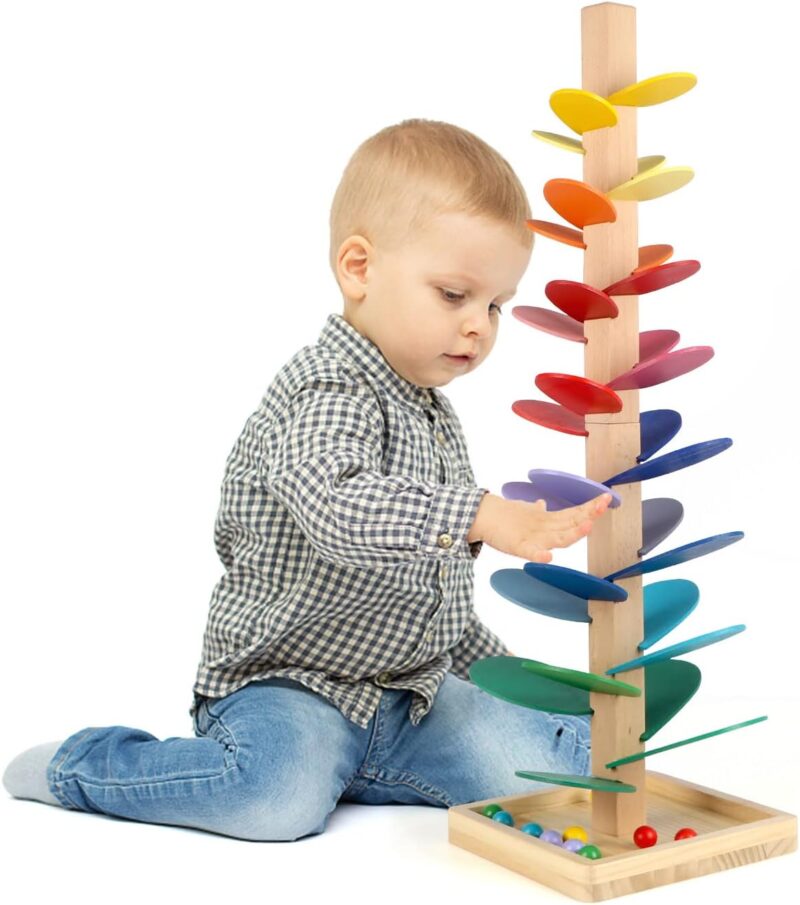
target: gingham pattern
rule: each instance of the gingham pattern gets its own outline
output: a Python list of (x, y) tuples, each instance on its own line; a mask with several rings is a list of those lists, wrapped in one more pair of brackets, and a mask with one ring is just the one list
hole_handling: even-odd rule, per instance
[(474, 660), (508, 652), (504, 644), (477, 618), (473, 606), (473, 564), (483, 544), (465, 541), (485, 489), (476, 487), (460, 422), (444, 393), (408, 382), (392, 369), (378, 348), (338, 314), (330, 314), (316, 344), (304, 347), (279, 370), (228, 456), (215, 528), (215, 546), (226, 570), (213, 591), (190, 715), (194, 715), (199, 696), (220, 698), (252, 681), (278, 675), (295, 679), (332, 702), (349, 719), (366, 729), (384, 687), (414, 690), (408, 715), (415, 726), (428, 711), (448, 669), (463, 678)]

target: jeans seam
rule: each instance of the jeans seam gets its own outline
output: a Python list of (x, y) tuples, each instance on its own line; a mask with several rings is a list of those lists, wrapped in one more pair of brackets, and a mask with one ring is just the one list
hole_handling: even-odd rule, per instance
[(94, 730), (94, 727), (87, 727), (84, 731), (80, 733), (71, 746), (64, 752), (57, 765), (48, 768), (48, 773), (52, 774), (52, 780), (48, 775), (48, 783), (51, 792), (66, 808), (75, 808), (75, 806), (64, 791), (57, 786), (66, 782), (60, 776), (62, 767), (69, 755), (73, 752), (75, 748), (88, 733)]
[(375, 776), (367, 777), (373, 782), (385, 785), (404, 785), (412, 788), (417, 792), (430, 798), (434, 798), (445, 806), (449, 807), (453, 805), (453, 798), (443, 790), (425, 781), (417, 774), (411, 771), (399, 771), (393, 779), (386, 779)]
[[(234, 733), (220, 717), (212, 716), (208, 713), (210, 720), (221, 725), (225, 738), (232, 740), (232, 744), (215, 739), (225, 746), (226, 754), (232, 751), (233, 762), (225, 765), (224, 769), (219, 773), (212, 774), (221, 776), (226, 774), (237, 767), (237, 759), (239, 747)], [(126, 788), (143, 784), (143, 779), (136, 779), (123, 782), (96, 782), (79, 775), (80, 783), (85, 786), (99, 789)], [(96, 727), (89, 727), (79, 735), (75, 742), (60, 760), (58, 766), (53, 768), (54, 782), (63, 783), (71, 780), (55, 779), (56, 772), (60, 774), (62, 765), (67, 757), (87, 734), (94, 731)], [(163, 785), (167, 783), (182, 782), (198, 776), (194, 775), (192, 777), (182, 776), (173, 776), (159, 779), (155, 778), (146, 779), (146, 785)], [(68, 806), (73, 807), (67, 796), (56, 789), (51, 789), (53, 793), (63, 803), (68, 803)]]
[[(232, 752), (232, 761), (223, 771), (220, 775), (224, 775), (231, 770), (237, 767), (239, 747), (238, 741), (233, 731), (223, 720), (220, 716), (213, 716), (207, 708), (208, 716), (213, 723), (217, 723), (222, 729), (226, 741), (221, 743), (225, 745), (226, 752), (225, 756), (227, 761), (228, 752)], [(229, 740), (233, 743), (229, 745), (227, 740)]]
[(62, 765), (67, 758), (82, 740), (89, 732), (94, 731), (94, 727), (90, 727), (81, 732), (80, 734), (69, 748), (65, 751), (58, 764), (58, 765), (53, 768), (54, 773), (59, 772), (60, 774)]
[(353, 776), (353, 779), (360, 776), (365, 775), (363, 771), (368, 768), (372, 752), (381, 749), (384, 725), (381, 705), (384, 697), (382, 696), (375, 711), (372, 737), (370, 739), (366, 753), (360, 766)]

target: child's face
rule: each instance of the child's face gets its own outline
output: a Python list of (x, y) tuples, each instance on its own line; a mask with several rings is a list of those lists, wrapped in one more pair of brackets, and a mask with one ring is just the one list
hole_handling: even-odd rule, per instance
[[(423, 387), (440, 386), (478, 367), (491, 351), (496, 338), (500, 314), (494, 309), (511, 298), (530, 261), (531, 249), (524, 247), (509, 226), (484, 217), (448, 212), (435, 218), (413, 239), (400, 248), (389, 251), (379, 249), (363, 236), (350, 236), (339, 249), (339, 279), (345, 298), (344, 319), (376, 345), (396, 372), (409, 381)], [(469, 361), (451, 356), (474, 355)]]

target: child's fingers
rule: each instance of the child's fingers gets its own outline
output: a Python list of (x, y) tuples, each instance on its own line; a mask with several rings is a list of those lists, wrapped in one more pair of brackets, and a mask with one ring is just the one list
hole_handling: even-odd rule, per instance
[(603, 502), (598, 502), (594, 499), (584, 503), (551, 513), (552, 519), (552, 530), (556, 532), (569, 530), (577, 527), (587, 521), (591, 522), (605, 512), (606, 508)]
[(600, 499), (598, 502), (602, 507), (603, 511), (610, 507), (613, 499), (612, 494), (607, 492), (607, 493), (602, 494)]
[(571, 526), (562, 530), (554, 531), (549, 535), (551, 547), (567, 547), (589, 534), (592, 528), (592, 522), (585, 519), (577, 525)]
[(587, 511), (592, 514), (602, 514), (609, 507), (612, 500), (612, 497), (610, 493), (604, 493), (593, 499), (586, 502)]
[(587, 518), (592, 519), (597, 518), (606, 511), (612, 499), (611, 494), (605, 493), (597, 497), (577, 506), (572, 509), (573, 516), (575, 523), (579, 523)]

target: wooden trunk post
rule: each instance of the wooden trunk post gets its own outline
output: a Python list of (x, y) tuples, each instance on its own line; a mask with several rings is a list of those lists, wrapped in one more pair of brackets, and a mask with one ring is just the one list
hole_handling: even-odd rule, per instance
[[(639, 668), (618, 677), (643, 689), (638, 698), (592, 693), (592, 774), (636, 785), (637, 793), (592, 792), (592, 827), (614, 836), (629, 836), (637, 826), (646, 823), (645, 766), (644, 759), (612, 770), (605, 769), (607, 761), (644, 750), (639, 738), (644, 731), (644, 670)], [(636, 81), (636, 8), (614, 3), (603, 3), (582, 8), (582, 88), (605, 97)], [(619, 581), (630, 595), (624, 603), (590, 601), (590, 671), (601, 674), (612, 665), (636, 657), (643, 634), (642, 577)], [(619, 414), (587, 415), (586, 476), (600, 482), (636, 464), (640, 443), (638, 390), (620, 391), (624, 406)], [(638, 233), (637, 202), (616, 201), (617, 221), (585, 227), (584, 282), (600, 289), (630, 274), (638, 264)], [(604, 384), (633, 366), (639, 360), (638, 296), (618, 296), (619, 317), (585, 321), (585, 377)], [(635, 562), (642, 543), (641, 482), (616, 486), (623, 505), (607, 513), (595, 526), (588, 540), (588, 571), (601, 577)], [(619, 106), (617, 126), (588, 131), (582, 136), (585, 150), (583, 180), (603, 192), (633, 177), (637, 171), (636, 108)]]

